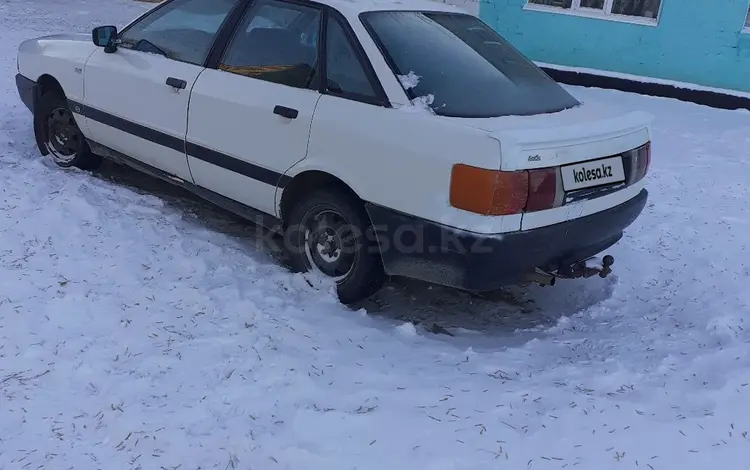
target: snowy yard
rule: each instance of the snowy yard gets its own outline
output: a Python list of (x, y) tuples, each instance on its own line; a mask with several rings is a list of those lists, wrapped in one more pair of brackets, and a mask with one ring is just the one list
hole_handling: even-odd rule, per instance
[(25, 38), (69, 30), (86, 31), (96, 24), (122, 24), (145, 8), (130, 0), (7, 0), (0, 4), (0, 293), (0, 470), (57, 469), (429, 470), (544, 469), (747, 469), (750, 458), (750, 334), (746, 320), (749, 311), (750, 195), (750, 113), (723, 111), (675, 101), (594, 89), (570, 88), (579, 99), (646, 111), (656, 116), (649, 207), (612, 252), (617, 261), (612, 279), (560, 283), (554, 288), (516, 288), (493, 300), (417, 283), (396, 282), (357, 312), (342, 307), (329, 290), (311, 288), (302, 277), (289, 274), (251, 226), (150, 179), (110, 165), (97, 174), (60, 170), (38, 156), (31, 129), (31, 116), (17, 97), (14, 83), (16, 46)]

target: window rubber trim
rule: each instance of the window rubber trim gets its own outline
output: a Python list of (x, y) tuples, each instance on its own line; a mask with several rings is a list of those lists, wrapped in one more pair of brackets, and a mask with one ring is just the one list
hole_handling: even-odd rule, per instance
[[(209, 68), (208, 65), (213, 56), (215, 50), (221, 43), (225, 30), (231, 27), (230, 31), (236, 27), (235, 16), (246, 9), (248, 3), (251, 3), (255, 0), (238, 0), (236, 4), (225, 18), (215, 34), (207, 54), (202, 63), (196, 63), (196, 64), (167, 57), (168, 59), (200, 67)], [(163, 0), (163, 1), (141, 15), (135, 19), (126, 27), (122, 31), (118, 31), (117, 39), (121, 40), (122, 36), (133, 27), (148, 17), (170, 4), (178, 0)]]
[(237, 27), (244, 17), (246, 13), (256, 0), (240, 0), (237, 4), (225, 19), (216, 35), (203, 64), (204, 68), (214, 69), (218, 69), (220, 62), (233, 38)]
[[(327, 49), (327, 26), (329, 19), (329, 15), (341, 25), (345, 37), (354, 52), (355, 57), (366, 76), (369, 83), (375, 94), (375, 97), (350, 93), (338, 93), (328, 90), (325, 83), (321, 83), (321, 93), (340, 98), (388, 108), (392, 107), (390, 102), (369, 58), (347, 19), (338, 11), (332, 7), (326, 6), (326, 17), (324, 21), (323, 49)], [(326, 56), (324, 56), (322, 64), (326, 63)], [(321, 75), (327, 79), (327, 73)], [(325, 64), (322, 69), (325, 71)]]
[[(358, 17), (363, 26), (370, 36), (382, 55), (390, 70), (407, 96), (410, 101), (413, 101), (416, 97), (412, 89), (408, 89), (401, 83), (395, 62), (390, 54), (386, 49), (382, 41), (376, 31), (372, 27), (367, 19), (368, 14), (373, 12), (360, 12)], [(408, 12), (424, 13), (423, 11), (417, 10), (386, 10), (374, 12), (377, 13)]]
[[(336, 9), (328, 5), (313, 1), (301, 0), (272, 0), (276, 2), (310, 7), (320, 10), (322, 15), (318, 39), (319, 43), (318, 51), (319, 71), (316, 81), (311, 88), (328, 95), (368, 104), (390, 108), (391, 104), (369, 58), (347, 19)], [(375, 97), (365, 96), (348, 93), (341, 94), (332, 92), (325, 87), (326, 63), (327, 24), (330, 14), (341, 24), (344, 33), (375, 94)], [(222, 26), (210, 50), (204, 66), (210, 69), (219, 69), (221, 61), (229, 46), (238, 26), (248, 12), (259, 0), (241, 0)], [(166, 4), (175, 0), (166, 0)]]
[(117, 38), (121, 40), (121, 36), (143, 20), (150, 15), (155, 13), (162, 8), (176, 0), (165, 0), (145, 12), (130, 22), (125, 28), (118, 32)]
[[(238, 25), (246, 18), (252, 7), (264, 0), (242, 0), (243, 6), (232, 13), (231, 21), (224, 25), (221, 31), (221, 37), (217, 36), (217, 40), (211, 50), (205, 64), (205, 68), (220, 70), (221, 63), (229, 48), (237, 32)], [(320, 14), (318, 41), (321, 41), (323, 24), (325, 20), (325, 11), (324, 6), (316, 2), (312, 2), (301, 0), (267, 0), (271, 2), (301, 6), (315, 10)], [(320, 87), (317, 83), (322, 83), (319, 72), (309, 87), (299, 89), (307, 89), (318, 91)], [(320, 47), (318, 47), (318, 61), (321, 61)], [(280, 83), (276, 83), (277, 85), (288, 86)], [(252, 77), (246, 77), (244, 78), (255, 79)]]
[[(466, 16), (475, 18), (489, 27), (482, 19), (468, 13), (440, 11), (416, 10), (380, 10), (376, 11), (361, 12), (358, 16), (360, 21), (371, 37), (380, 51), (385, 61), (404, 91), (407, 97), (411, 101), (417, 98), (412, 89), (406, 89), (398, 78), (399, 76), (398, 70), (392, 57), (383, 45), (382, 41), (377, 33), (372, 27), (367, 19), (368, 14), (385, 13), (399, 13), (403, 12), (414, 13), (434, 13), (458, 16)], [(441, 116), (452, 118), (483, 119), (513, 116), (535, 116), (543, 113), (536, 113), (532, 114), (471, 115), (459, 114), (437, 114)], [(576, 107), (581, 105), (580, 101), (571, 94), (568, 94), (578, 103), (574, 106), (556, 111), (557, 112)], [(560, 87), (560, 83), (553, 79), (543, 70), (537, 66), (540, 72), (544, 74)], [(566, 93), (568, 92), (563, 88)]]

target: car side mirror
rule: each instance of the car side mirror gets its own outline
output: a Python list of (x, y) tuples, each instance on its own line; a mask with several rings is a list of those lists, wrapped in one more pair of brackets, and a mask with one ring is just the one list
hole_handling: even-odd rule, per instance
[(100, 26), (93, 29), (92, 34), (92, 41), (96, 46), (105, 48), (105, 53), (112, 53), (116, 51), (116, 43), (118, 31), (116, 26)]

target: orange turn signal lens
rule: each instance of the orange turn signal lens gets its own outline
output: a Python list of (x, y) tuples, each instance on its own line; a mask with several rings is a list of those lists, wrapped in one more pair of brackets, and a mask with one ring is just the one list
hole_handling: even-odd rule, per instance
[(471, 212), (491, 216), (496, 216), (517, 214), (523, 211), (527, 203), (529, 191), (529, 173), (525, 171), (504, 171), (484, 169), (457, 163), (452, 169), (450, 187), (450, 197), (449, 201), (451, 206)]

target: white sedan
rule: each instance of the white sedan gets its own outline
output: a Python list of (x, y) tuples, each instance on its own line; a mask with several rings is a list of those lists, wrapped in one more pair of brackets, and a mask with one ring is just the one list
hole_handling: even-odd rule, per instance
[(319, 271), (336, 280), (340, 300), (353, 303), (379, 290), (388, 275), (410, 277), (473, 291), (488, 291), (515, 282), (553, 283), (556, 277), (607, 276), (613, 258), (594, 258), (619, 240), (647, 203), (644, 179), (650, 160), (650, 116), (637, 112), (620, 114), (579, 102), (478, 18), (445, 4), (431, 1), (267, 0), (166, 0), (118, 31), (117, 26), (97, 26), (91, 35), (62, 34), (24, 41), (19, 47), (17, 84), (21, 98), (34, 115), (34, 131), (40, 151), (62, 167), (95, 168), (106, 156), (188, 189), (206, 199), (284, 234), (294, 271)]

